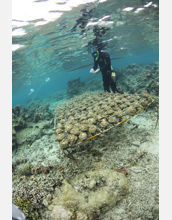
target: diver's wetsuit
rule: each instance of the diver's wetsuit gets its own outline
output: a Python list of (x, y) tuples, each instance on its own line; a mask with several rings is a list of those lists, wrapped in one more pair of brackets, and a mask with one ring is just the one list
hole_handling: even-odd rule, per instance
[(94, 64), (93, 69), (96, 70), (99, 64), (100, 70), (102, 73), (103, 83), (104, 91), (110, 92), (109, 86), (111, 86), (112, 91), (115, 93), (116, 90), (117, 92), (116, 85), (116, 81), (113, 81), (111, 77), (111, 72), (112, 74), (111, 67), (111, 62), (110, 57), (108, 53), (99, 51), (99, 55), (98, 59), (94, 58)]

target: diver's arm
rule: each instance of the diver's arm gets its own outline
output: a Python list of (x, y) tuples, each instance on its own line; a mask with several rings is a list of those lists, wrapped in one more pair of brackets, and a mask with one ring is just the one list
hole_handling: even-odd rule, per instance
[(96, 70), (98, 66), (98, 62), (94, 59), (94, 64), (93, 69)]
[(100, 71), (100, 69), (97, 69), (98, 65), (98, 63), (95, 59), (94, 61), (94, 65), (92, 69), (91, 68), (90, 73), (94, 74), (98, 74)]
[(99, 74), (100, 70), (101, 69), (98, 69), (94, 71), (94, 74)]

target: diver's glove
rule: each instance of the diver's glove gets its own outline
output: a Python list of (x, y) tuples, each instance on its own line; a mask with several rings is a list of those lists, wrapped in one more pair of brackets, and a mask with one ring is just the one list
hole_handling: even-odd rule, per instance
[(95, 72), (93, 68), (90, 70), (90, 73), (94, 74)]
[(100, 71), (100, 69), (98, 69), (94, 71), (93, 67), (90, 71), (90, 73), (94, 74), (98, 74)]
[(98, 74), (100, 71), (100, 69), (96, 69), (98, 70), (95, 70), (94, 74)]
[(93, 68), (91, 68), (90, 73), (94, 74), (95, 72)]

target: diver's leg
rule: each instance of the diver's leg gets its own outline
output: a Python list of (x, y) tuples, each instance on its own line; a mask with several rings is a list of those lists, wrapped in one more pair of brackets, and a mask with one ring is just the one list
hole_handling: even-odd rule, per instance
[[(111, 80), (110, 85), (111, 85), (111, 89), (112, 89), (113, 93), (117, 92), (121, 94), (125, 93), (123, 92), (123, 90), (121, 90), (121, 89), (119, 90), (117, 89), (117, 87), (116, 87), (116, 80), (115, 81)], [(120, 90), (121, 90), (121, 91)]]
[(117, 91), (116, 84), (116, 80), (111, 80), (110, 84), (111, 88), (114, 93)]
[(102, 73), (103, 79), (103, 84), (104, 90), (105, 92), (109, 92), (110, 94), (109, 83), (110, 85), (109, 77), (107, 75), (103, 74)]

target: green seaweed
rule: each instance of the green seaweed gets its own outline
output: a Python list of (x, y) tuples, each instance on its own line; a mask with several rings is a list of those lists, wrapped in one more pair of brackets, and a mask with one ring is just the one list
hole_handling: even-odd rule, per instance
[(139, 164), (135, 161), (133, 161), (129, 164), (132, 166), (137, 166)]
[(18, 174), (21, 176), (26, 175), (24, 176), (28, 176), (32, 174), (32, 171), (31, 173), (33, 166), (34, 165), (27, 163), (29, 164), (27, 164), (22, 168), (18, 171)]
[(30, 199), (23, 197), (21, 198), (19, 198), (13, 201), (13, 203), (19, 207), (24, 213), (26, 217), (27, 220), (35, 220), (39, 219), (39, 215), (37, 211), (37, 209), (32, 203)]
[(100, 157), (104, 154), (103, 153), (95, 149), (92, 149), (91, 152), (93, 156), (97, 156)]

